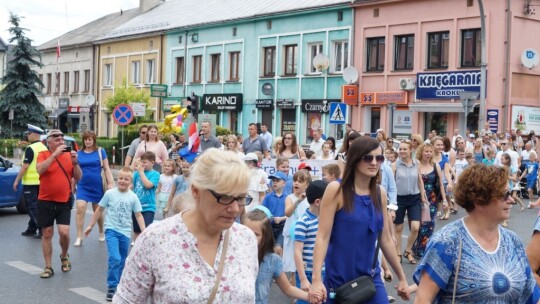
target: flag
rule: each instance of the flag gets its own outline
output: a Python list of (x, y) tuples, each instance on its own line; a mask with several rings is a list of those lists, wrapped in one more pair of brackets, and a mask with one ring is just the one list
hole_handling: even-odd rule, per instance
[(57, 40), (57, 45), (56, 49), (57, 61), (58, 59), (61, 55), (61, 50), (59, 40)]
[(197, 130), (197, 124), (194, 122), (190, 125), (189, 132), (188, 146), (182, 149), (179, 153), (179, 155), (187, 161), (187, 162), (192, 163), (198, 154), (198, 151), (200, 143), (200, 139), (199, 134)]

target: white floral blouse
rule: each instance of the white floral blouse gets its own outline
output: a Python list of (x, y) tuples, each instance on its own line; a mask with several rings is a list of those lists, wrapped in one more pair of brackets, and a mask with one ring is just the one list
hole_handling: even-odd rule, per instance
[[(208, 265), (201, 256), (197, 248), (197, 241), (194, 235), (188, 231), (181, 214), (153, 224), (140, 235), (128, 257), (113, 303), (147, 303), (147, 298), (151, 298), (151, 303), (207, 303), (210, 294), (215, 282), (223, 245), (224, 231), (220, 242), (213, 266)], [(221, 281), (213, 303), (255, 303), (255, 284), (258, 272), (257, 242), (254, 233), (247, 227), (234, 223), (230, 230), (230, 238)]]

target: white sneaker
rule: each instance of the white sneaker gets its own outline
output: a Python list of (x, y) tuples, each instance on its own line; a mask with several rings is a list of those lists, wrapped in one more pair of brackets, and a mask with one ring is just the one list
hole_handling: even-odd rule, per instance
[(104, 233), (100, 233), (99, 236), (98, 241), (103, 242), (105, 241), (105, 237)]
[(78, 247), (82, 245), (82, 240), (81, 238), (77, 238), (74, 244), (75, 247)]

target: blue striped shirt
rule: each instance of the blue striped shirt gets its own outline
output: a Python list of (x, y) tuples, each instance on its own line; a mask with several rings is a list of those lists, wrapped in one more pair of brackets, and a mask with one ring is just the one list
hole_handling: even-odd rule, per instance
[[(303, 243), (302, 257), (304, 264), (304, 268), (305, 272), (311, 273), (313, 270), (313, 255), (315, 244), (316, 236), (318, 229), (318, 216), (314, 215), (308, 208), (301, 218), (297, 221), (295, 229), (295, 241)], [(322, 270), (324, 271), (324, 265)]]

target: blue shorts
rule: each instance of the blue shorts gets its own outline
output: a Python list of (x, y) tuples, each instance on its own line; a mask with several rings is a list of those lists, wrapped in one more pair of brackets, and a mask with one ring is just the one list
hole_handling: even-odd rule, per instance
[(394, 222), (395, 225), (404, 224), (404, 219), (406, 213), (409, 222), (414, 221), (421, 221), (421, 198), (420, 194), (414, 194), (412, 195), (397, 196), (397, 201), (398, 209), (396, 212), (396, 216)]
[(537, 183), (537, 179), (531, 179), (527, 178), (527, 187), (525, 188), (529, 189), (533, 189), (535, 188)]
[[(147, 227), (153, 222), (154, 218), (155, 212), (151, 211), (145, 211), (141, 213), (144, 219), (145, 225)], [(141, 229), (139, 226), (135, 216), (135, 213), (132, 213), (133, 229), (135, 233), (141, 233)]]

